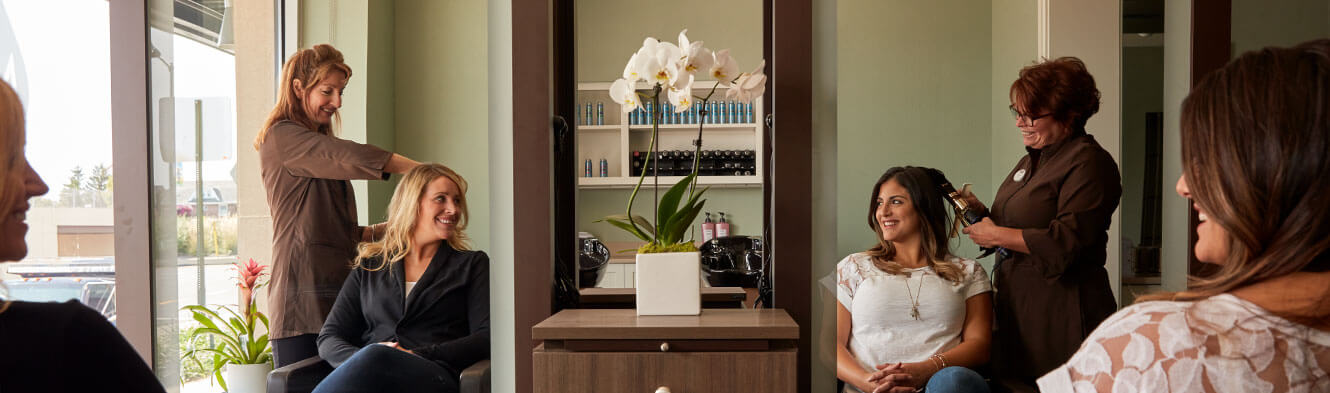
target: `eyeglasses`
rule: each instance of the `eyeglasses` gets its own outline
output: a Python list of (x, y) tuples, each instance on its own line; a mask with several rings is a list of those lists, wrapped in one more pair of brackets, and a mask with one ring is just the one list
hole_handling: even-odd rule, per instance
[(1031, 116), (1020, 112), (1013, 106), (1009, 106), (1009, 109), (1013, 117), (1019, 122), (1023, 121), (1026, 124), (1033, 124), (1034, 121), (1050, 116), (1052, 113), (1047, 113), (1035, 116)]

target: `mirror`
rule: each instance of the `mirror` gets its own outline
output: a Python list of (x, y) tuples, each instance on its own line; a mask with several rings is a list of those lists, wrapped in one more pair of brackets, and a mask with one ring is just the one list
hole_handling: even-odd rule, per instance
[[(632, 251), (645, 242), (629, 232), (599, 220), (607, 216), (625, 214), (635, 185), (644, 180), (632, 208), (632, 214), (655, 218), (655, 202), (698, 163), (698, 191), (706, 187), (703, 210), (687, 227), (686, 236), (702, 249), (705, 270), (711, 273), (703, 285), (731, 286), (734, 275), (745, 275), (764, 266), (750, 260), (760, 254), (764, 229), (763, 173), (765, 129), (758, 120), (766, 113), (761, 98), (747, 100), (727, 99), (725, 86), (720, 86), (711, 97), (707, 119), (700, 119), (699, 108), (679, 113), (667, 110), (659, 125), (657, 159), (648, 166), (652, 131), (649, 115), (643, 110), (625, 112), (610, 96), (611, 83), (622, 77), (625, 66), (647, 37), (678, 44), (680, 31), (686, 29), (688, 38), (715, 52), (727, 48), (739, 72), (751, 72), (763, 58), (762, 2), (754, 0), (718, 2), (694, 0), (665, 3), (629, 3), (604, 0), (588, 0), (575, 3), (576, 116), (567, 119), (574, 132), (573, 169), (556, 175), (576, 178), (575, 217), (579, 259), (579, 288), (633, 288), (635, 283), (635, 257)], [(692, 95), (705, 98), (717, 83), (707, 70), (700, 70), (693, 85)], [(703, 225), (709, 213), (714, 228), (713, 236), (749, 236), (757, 239), (732, 239), (705, 246)], [(744, 304), (751, 306), (757, 298), (757, 282), (740, 279)], [(693, 141), (698, 138), (698, 124), (704, 121), (701, 152), (697, 157)], [(642, 93), (651, 93), (645, 81), (634, 86)], [(668, 95), (662, 92), (656, 105), (668, 105)]]

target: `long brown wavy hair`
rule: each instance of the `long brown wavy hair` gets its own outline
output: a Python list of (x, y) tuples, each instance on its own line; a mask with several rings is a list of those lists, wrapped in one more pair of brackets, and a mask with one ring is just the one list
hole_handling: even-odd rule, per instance
[[(417, 220), (421, 197), (425, 192), (429, 183), (440, 177), (446, 177), (456, 184), (461, 195), (458, 196), (458, 218), (455, 229), (446, 241), (455, 250), (470, 250), (469, 239), (465, 232), (469, 216), (466, 196), (468, 184), (459, 174), (444, 165), (436, 163), (427, 163), (415, 167), (406, 174), (396, 187), (388, 208), (388, 215), (384, 237), (378, 241), (360, 243), (353, 267), (374, 271), (380, 270), (405, 257), (413, 245), (414, 239), (413, 234)], [(382, 260), (377, 266), (368, 266), (367, 262), (372, 259)]]
[(928, 256), (928, 265), (941, 277), (954, 283), (962, 282), (964, 274), (960, 265), (950, 261), (950, 246), (948, 232), (951, 214), (949, 206), (945, 200), (940, 188), (941, 184), (948, 182), (942, 172), (931, 168), (906, 166), (890, 168), (879, 178), (870, 191), (867, 222), (876, 235), (878, 244), (866, 251), (875, 266), (890, 274), (900, 274), (905, 270), (899, 263), (893, 260), (897, 251), (893, 243), (884, 239), (882, 231), (875, 214), (878, 207), (877, 198), (882, 186), (889, 181), (896, 180), (908, 193), (921, 225), (921, 245), (923, 254)]
[[(330, 45), (320, 44), (308, 49), (303, 49), (292, 55), (283, 66), (282, 78), (279, 87), (277, 103), (259, 131), (253, 146), (257, 150), (266, 139), (266, 134), (273, 125), (284, 120), (290, 120), (312, 130), (328, 135), (334, 135), (334, 127), (330, 125), (318, 125), (309, 117), (304, 108), (304, 97), (333, 71), (341, 71), (349, 81), (352, 75), (352, 70), (344, 61), (343, 54)], [(334, 114), (334, 123), (340, 127), (340, 110)], [(299, 81), (301, 85), (298, 89), (294, 81)]]
[(1330, 148), (1330, 40), (1320, 39), (1289, 48), (1267, 48), (1246, 53), (1201, 80), (1182, 103), (1181, 130), (1183, 172), (1195, 202), (1207, 212), (1209, 223), (1217, 224), (1227, 232), (1229, 251), (1216, 273), (1208, 277), (1191, 277), (1189, 290), (1145, 296), (1142, 300), (1199, 300), (1273, 278), (1299, 272), (1330, 271)]

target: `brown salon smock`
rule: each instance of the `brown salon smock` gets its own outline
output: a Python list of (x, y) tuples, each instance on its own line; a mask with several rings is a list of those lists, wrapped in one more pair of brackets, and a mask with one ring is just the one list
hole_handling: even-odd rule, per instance
[(261, 173), (273, 222), (272, 271), (269, 290), (270, 337), (276, 339), (319, 332), (349, 272), (360, 236), (354, 196), (349, 179), (386, 179), (388, 175), (383, 170), (393, 153), (371, 145), (358, 143), (319, 133), (291, 121), (281, 121), (271, 127), (259, 149)]
[(1120, 173), (1112, 156), (1099, 145), (1091, 135), (1075, 131), (1066, 140), (1042, 149), (1027, 149), (1028, 153), (1003, 181), (995, 196), (990, 215), (997, 226), (1020, 229), (1030, 254), (1009, 251), (1010, 257), (999, 259), (994, 269), (995, 299), (995, 323), (993, 367), (998, 376), (1029, 382), (1067, 361), (1094, 328), (1117, 309), (1105, 265), (1109, 225), (1121, 195)]

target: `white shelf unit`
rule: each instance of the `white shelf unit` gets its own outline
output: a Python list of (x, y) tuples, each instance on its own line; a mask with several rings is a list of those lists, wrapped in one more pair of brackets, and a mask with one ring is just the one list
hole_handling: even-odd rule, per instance
[[(577, 133), (578, 157), (576, 172), (579, 188), (633, 188), (639, 179), (630, 175), (631, 151), (649, 151), (651, 124), (629, 124), (629, 113), (624, 112), (609, 96), (610, 82), (578, 83), (577, 101), (579, 112), (585, 118), (585, 104), (592, 103), (594, 113), (597, 103), (604, 103), (604, 125), (583, 125), (584, 119), (579, 118), (575, 127)], [(704, 128), (702, 150), (752, 150), (755, 154), (756, 167), (753, 176), (699, 176), (698, 184), (719, 188), (744, 187), (761, 187), (765, 155), (763, 150), (765, 135), (761, 120), (766, 115), (760, 95), (752, 101), (754, 123), (707, 123)], [(697, 138), (698, 124), (660, 124), (658, 151), (679, 150), (694, 151), (692, 141)], [(703, 96), (709, 92), (716, 81), (694, 81), (694, 95)], [(661, 176), (659, 180), (661, 187), (667, 188), (680, 180), (683, 176)], [(727, 88), (721, 85), (712, 97), (714, 102), (729, 102), (724, 98)], [(607, 160), (608, 177), (600, 177), (600, 159)], [(585, 177), (585, 162), (589, 159), (592, 163), (592, 177)], [(649, 175), (643, 183), (643, 188), (649, 188), (654, 182)], [(648, 91), (646, 82), (638, 82), (639, 91)], [(662, 105), (668, 100), (662, 92)]]

